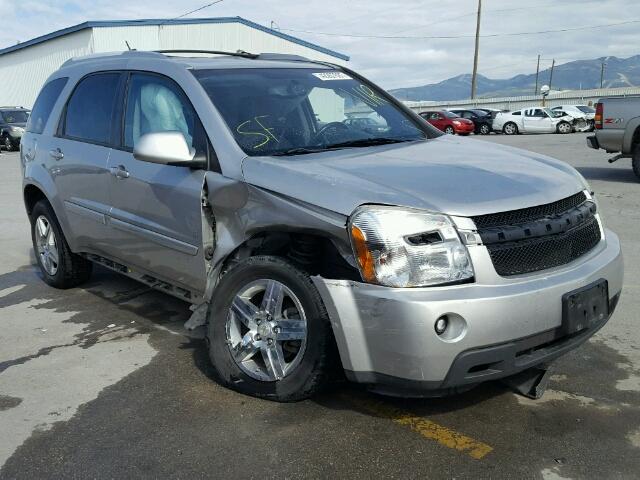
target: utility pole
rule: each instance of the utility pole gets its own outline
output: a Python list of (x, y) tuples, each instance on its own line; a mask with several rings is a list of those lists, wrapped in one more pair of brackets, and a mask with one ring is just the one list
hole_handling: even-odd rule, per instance
[(553, 59), (550, 73), (549, 85), (549, 90), (551, 90), (552, 86), (553, 75), (555, 64), (555, 59)]
[(477, 69), (478, 65), (479, 45), (480, 32), (481, 16), (482, 0), (478, 0), (477, 20), (475, 42), (475, 48), (473, 69), (471, 91), (471, 99), (475, 99), (476, 93)]
[(538, 54), (537, 60), (536, 77), (535, 84), (534, 95), (537, 95), (538, 93), (539, 72), (541, 54)]
[(604, 80), (604, 76), (606, 63), (603, 61), (601, 65), (601, 71), (600, 82), (600, 86), (601, 90), (603, 88)]

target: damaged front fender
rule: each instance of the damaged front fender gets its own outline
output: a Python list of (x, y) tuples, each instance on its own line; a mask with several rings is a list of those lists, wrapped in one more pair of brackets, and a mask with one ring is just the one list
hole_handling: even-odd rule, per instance
[(207, 323), (208, 307), (221, 276), (234, 258), (242, 258), (246, 253), (242, 251), (243, 247), (251, 248), (250, 241), (258, 235), (271, 232), (286, 233), (302, 233), (321, 236), (329, 239), (348, 263), (353, 264), (352, 254), (346, 228), (347, 217), (265, 189), (259, 188), (241, 181), (228, 178), (214, 172), (207, 172), (204, 179), (202, 202), (203, 228), (203, 243), (206, 265), (206, 288), (201, 302), (192, 306), (193, 314), (185, 324), (186, 328), (192, 330)]

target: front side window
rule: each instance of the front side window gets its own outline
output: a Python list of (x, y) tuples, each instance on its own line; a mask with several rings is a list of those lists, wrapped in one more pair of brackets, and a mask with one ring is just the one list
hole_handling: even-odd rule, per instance
[(249, 155), (267, 155), (290, 154), (409, 141), (423, 140), (427, 137), (420, 125), (371, 85), (337, 70), (299, 68), (283, 69), (248, 69), (198, 70), (193, 72), (230, 129), (240, 147)]
[(157, 75), (138, 73), (134, 73), (130, 76), (126, 105), (124, 132), (124, 146), (132, 150), (142, 135), (150, 133), (171, 132), (178, 132), (182, 133), (189, 147), (193, 148), (198, 156), (206, 154), (207, 144), (203, 129), (193, 107), (179, 87), (170, 79)]
[(36, 100), (32, 111), (26, 126), (26, 131), (38, 134), (42, 134), (52, 110), (69, 78), (65, 77), (53, 80), (46, 84), (41, 91)]
[(67, 105), (64, 128), (64, 136), (76, 140), (107, 145), (111, 142), (112, 126), (120, 77), (120, 73), (114, 72), (112, 73), (93, 74), (83, 79), (76, 87)]

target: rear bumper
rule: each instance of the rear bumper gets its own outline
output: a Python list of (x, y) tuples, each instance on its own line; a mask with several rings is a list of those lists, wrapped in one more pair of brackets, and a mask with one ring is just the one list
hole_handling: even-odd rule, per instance
[[(614, 308), (622, 288), (623, 264), (619, 241), (613, 232), (607, 231), (605, 239), (589, 253), (568, 265), (553, 270), (508, 278), (477, 275), (475, 283), (440, 287), (397, 289), (346, 281), (327, 280), (318, 277), (314, 279), (329, 313), (344, 369), (351, 380), (367, 384), (384, 393), (427, 396), (458, 391), (484, 381), (508, 376), (541, 363), (547, 363), (581, 344), (606, 323), (601, 323), (572, 337), (562, 336), (562, 296), (602, 278), (608, 281), (610, 306)], [(434, 332), (434, 322), (444, 314), (460, 322), (461, 330), (454, 338), (442, 338)], [(480, 259), (487, 253), (485, 247), (477, 247), (485, 252), (471, 252), (474, 266), (486, 269), (488, 265)]]

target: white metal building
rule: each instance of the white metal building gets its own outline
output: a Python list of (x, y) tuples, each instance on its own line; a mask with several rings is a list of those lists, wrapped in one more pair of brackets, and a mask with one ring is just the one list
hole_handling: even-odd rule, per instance
[(0, 105), (31, 107), (41, 87), (50, 74), (69, 58), (96, 53), (127, 50), (126, 41), (133, 50), (197, 49), (231, 51), (242, 50), (254, 53), (284, 53), (301, 55), (313, 59), (342, 64), (350, 59), (345, 55), (263, 26), (239, 17), (167, 20), (90, 21), (61, 30), (0, 50)]

